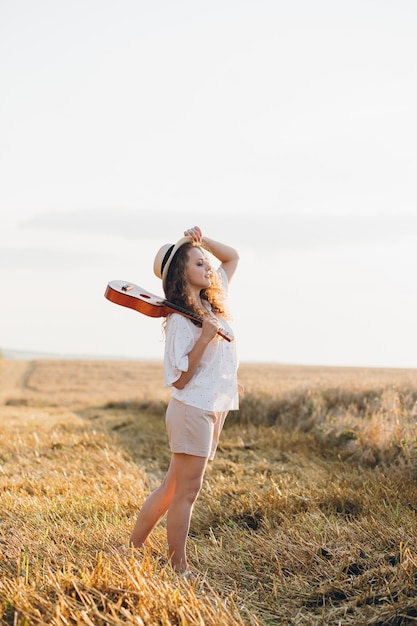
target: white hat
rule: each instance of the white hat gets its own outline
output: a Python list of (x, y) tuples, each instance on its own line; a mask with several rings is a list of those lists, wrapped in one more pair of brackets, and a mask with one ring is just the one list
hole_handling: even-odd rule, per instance
[(165, 244), (161, 247), (156, 256), (154, 262), (154, 272), (157, 277), (162, 279), (163, 286), (165, 290), (165, 282), (168, 272), (171, 263), (175, 255), (179, 248), (185, 244), (193, 241), (193, 239), (190, 235), (182, 238), (175, 244)]

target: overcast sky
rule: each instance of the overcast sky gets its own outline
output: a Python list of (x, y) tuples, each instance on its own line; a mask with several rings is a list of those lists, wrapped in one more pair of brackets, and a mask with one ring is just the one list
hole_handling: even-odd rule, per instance
[(70, 2), (17, 0), (0, 4), (0, 172), (0, 274), (2, 289), (0, 312), (0, 348), (60, 354), (162, 359), (161, 322), (108, 302), (103, 294), (110, 279), (129, 280), (157, 294), (162, 290), (152, 271), (154, 254), (163, 243), (181, 238), (184, 229), (198, 223), (206, 234), (239, 248), (240, 268), (231, 286), (230, 297), (241, 360), (312, 364), (417, 367), (416, 319), (417, 203), (417, 68), (417, 4), (412, 0), (196, 1), (87, 0)]

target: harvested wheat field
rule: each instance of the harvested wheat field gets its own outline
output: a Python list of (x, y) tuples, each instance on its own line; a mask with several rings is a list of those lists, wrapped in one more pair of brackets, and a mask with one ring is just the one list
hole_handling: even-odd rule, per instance
[(239, 412), (229, 414), (216, 458), (207, 471), (204, 486), (194, 510), (189, 541), (190, 564), (200, 577), (193, 586), (173, 574), (167, 561), (164, 521), (154, 532), (143, 551), (129, 549), (128, 538), (140, 504), (162, 477), (170, 461), (163, 418), (169, 393), (163, 388), (161, 364), (117, 361), (0, 361), (1, 446), (0, 451), (0, 621), (11, 626), (46, 624), (102, 626), (137, 625), (249, 625), (272, 624), (313, 625), (401, 625), (417, 623), (417, 482), (416, 427), (417, 371), (241, 365), (241, 381), (247, 390)]

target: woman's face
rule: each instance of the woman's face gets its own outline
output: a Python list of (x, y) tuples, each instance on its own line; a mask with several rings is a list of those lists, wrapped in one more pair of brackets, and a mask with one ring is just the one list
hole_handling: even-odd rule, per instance
[(186, 267), (186, 278), (190, 287), (194, 287), (201, 290), (209, 287), (210, 283), (212, 270), (209, 262), (199, 247), (192, 247), (188, 252), (188, 259)]

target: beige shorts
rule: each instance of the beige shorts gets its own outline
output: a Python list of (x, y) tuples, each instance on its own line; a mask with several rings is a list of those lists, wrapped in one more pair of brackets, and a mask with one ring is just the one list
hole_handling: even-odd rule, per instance
[(213, 459), (218, 445), (219, 437), (225, 421), (228, 411), (222, 412), (212, 412), (197, 408), (183, 403), (171, 397), (166, 414), (166, 424), (171, 452), (176, 453), (182, 453)]

